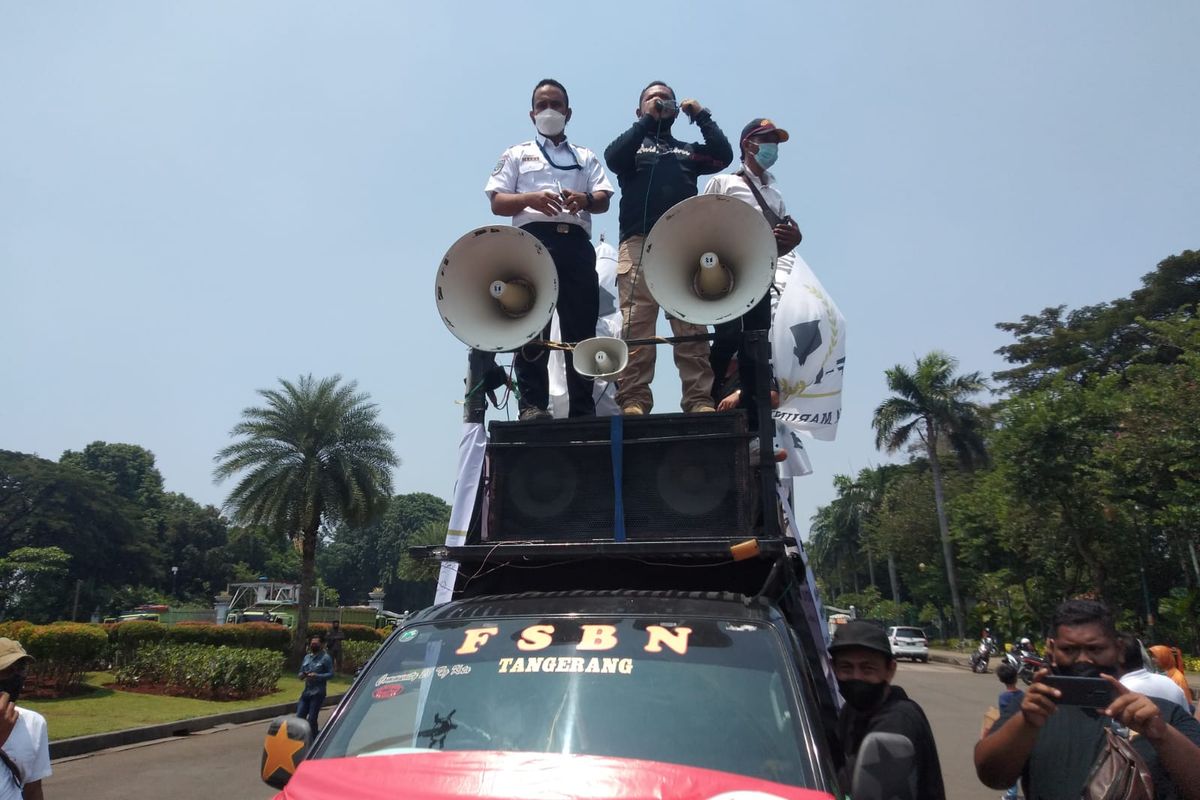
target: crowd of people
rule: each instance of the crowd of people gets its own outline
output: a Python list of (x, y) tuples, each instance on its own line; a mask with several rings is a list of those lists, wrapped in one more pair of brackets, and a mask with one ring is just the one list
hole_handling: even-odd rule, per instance
[[(536, 236), (554, 260), (559, 286), (557, 309), (562, 339), (574, 343), (595, 336), (599, 304), (596, 252), (591, 244), (592, 215), (607, 212), (614, 190), (604, 166), (615, 176), (620, 188), (617, 284), (624, 339), (654, 338), (660, 310), (641, 271), (645, 238), (659, 219), (675, 204), (699, 194), (699, 176), (719, 174), (733, 163), (734, 150), (709, 110), (694, 98), (678, 102), (673, 88), (661, 81), (653, 81), (640, 92), (633, 124), (606, 147), (602, 160), (591, 150), (568, 141), (565, 129), (572, 115), (567, 89), (555, 79), (543, 79), (533, 89), (529, 116), (537, 132), (534, 138), (505, 149), (484, 187), (494, 214), (511, 218), (512, 224)], [(752, 429), (756, 426), (754, 389), (757, 364), (749, 354), (739, 353), (742, 330), (767, 330), (771, 320), (770, 294), (742, 318), (717, 326), (715, 345), (710, 346), (707, 328), (667, 316), (674, 336), (691, 338), (673, 343), (674, 360), (681, 379), (681, 410), (693, 413), (738, 407), (748, 410)], [(789, 270), (787, 257), (801, 240), (799, 228), (789, 216), (774, 178), (769, 171), (789, 133), (767, 118), (756, 118), (743, 127), (737, 144), (742, 166), (735, 173), (713, 177), (704, 193), (735, 196), (760, 210), (771, 226), (777, 245), (776, 291)], [(550, 418), (546, 349), (523, 348), (514, 360), (520, 420)], [(617, 379), (616, 406), (625, 415), (647, 415), (655, 405), (650, 385), (654, 375), (657, 348), (646, 346), (631, 348), (628, 363)], [(594, 415), (593, 380), (577, 372), (569, 358), (566, 362), (570, 417)], [(702, 141), (689, 143), (674, 136), (681, 113), (698, 127)]]
[[(1047, 667), (1037, 672), (1026, 692), (1017, 689), (1015, 669), (1003, 664), (996, 673), (1005, 688), (998, 697), (999, 715), (975, 747), (974, 766), (979, 779), (988, 787), (1005, 790), (1005, 800), (1022, 796), (1038, 800), (1075, 800), (1109, 796), (1196, 800), (1200, 795), (1200, 717), (1185, 679), (1181, 686), (1165, 675), (1149, 672), (1139, 640), (1117, 631), (1111, 611), (1099, 601), (1078, 599), (1061, 603), (1052, 619), (1047, 646)], [(897, 665), (884, 632), (868, 622), (856, 621), (838, 627), (830, 649), (840, 692), (845, 701), (836, 729), (844, 778), (852, 774), (859, 748), (867, 734), (874, 732), (900, 733), (912, 742), (916, 754), (913, 765), (919, 799), (932, 800), (946, 797), (936, 746), (928, 720), (918, 705), (893, 683)], [(1097, 766), (1110, 756), (1109, 733), (1130, 746), (1118, 748), (1132, 769), (1130, 793), (1098, 795), (1097, 784), (1110, 779)], [(1049, 676), (1095, 679), (1108, 687), (1106, 706), (1099, 708), (1068, 701)], [(1158, 663), (1177, 668), (1173, 656)]]

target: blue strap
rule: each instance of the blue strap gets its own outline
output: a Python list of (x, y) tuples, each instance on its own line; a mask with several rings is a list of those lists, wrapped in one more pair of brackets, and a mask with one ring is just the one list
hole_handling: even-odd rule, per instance
[(610, 436), (614, 493), (614, 541), (625, 542), (626, 536), (623, 503), (623, 417), (619, 412), (610, 417)]

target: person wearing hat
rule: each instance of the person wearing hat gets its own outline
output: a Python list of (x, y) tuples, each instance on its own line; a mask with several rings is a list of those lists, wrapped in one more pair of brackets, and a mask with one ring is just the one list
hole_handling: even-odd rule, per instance
[[(772, 227), (778, 255), (774, 290), (781, 292), (793, 262), (792, 252), (802, 239), (800, 229), (788, 214), (774, 177), (768, 170), (777, 160), (779, 144), (787, 142), (790, 134), (769, 119), (759, 117), (751, 120), (743, 129), (739, 140), (742, 165), (735, 173), (715, 176), (707, 184), (704, 194), (720, 194), (737, 197), (760, 211)], [(769, 291), (757, 305), (739, 318), (715, 326), (716, 338), (712, 346), (710, 360), (714, 377), (712, 397), (721, 410), (738, 407), (747, 410), (752, 430), (758, 429), (755, 400), (757, 365), (752, 353), (742, 351), (742, 331), (747, 330), (768, 330), (771, 324), (772, 296)], [(737, 359), (739, 389), (733, 391), (724, 377), (735, 354)]]
[(908, 697), (902, 688), (891, 684), (898, 667), (885, 632), (868, 622), (856, 620), (838, 626), (829, 649), (838, 686), (845, 703), (838, 717), (836, 731), (843, 761), (841, 769), (844, 786), (849, 786), (859, 748), (866, 735), (873, 732), (897, 733), (907, 737), (914, 745), (918, 800), (944, 800), (946, 795), (935, 742), (927, 719), (919, 705)]
[[(14, 786), (19, 787), (19, 794), (15, 795), (26, 800), (43, 800), (42, 780), (51, 774), (46, 722), (43, 715), (15, 705), (16, 719), (9, 734), (0, 747), (4, 754), (0, 761), (0, 783), (6, 788), (0, 789), (0, 798), (5, 798)], [(0, 638), (0, 700), (6, 697), (14, 706), (21, 693), (28, 667), (33, 660), (18, 642), (8, 638)]]

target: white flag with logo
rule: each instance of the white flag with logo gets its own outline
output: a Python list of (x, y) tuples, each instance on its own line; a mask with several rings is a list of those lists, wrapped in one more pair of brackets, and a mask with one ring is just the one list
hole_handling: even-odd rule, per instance
[(777, 305), (771, 330), (773, 367), (780, 391), (780, 404), (772, 415), (789, 430), (823, 440), (833, 440), (836, 435), (842, 404), (842, 390), (846, 348), (845, 320), (834, 302), (803, 259), (793, 253), (779, 259), (794, 259), (787, 282)]

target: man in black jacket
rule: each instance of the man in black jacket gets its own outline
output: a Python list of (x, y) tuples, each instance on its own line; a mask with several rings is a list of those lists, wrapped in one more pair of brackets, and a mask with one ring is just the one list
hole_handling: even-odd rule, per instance
[[(692, 98), (677, 106), (673, 89), (658, 80), (647, 86), (640, 95), (636, 122), (609, 145), (604, 154), (609, 171), (616, 173), (621, 190), (617, 279), (626, 339), (654, 337), (659, 309), (640, 274), (643, 243), (646, 235), (664, 212), (677, 203), (698, 194), (698, 176), (720, 172), (732, 162), (732, 148), (708, 111)], [(681, 343), (674, 347), (674, 358), (683, 384), (681, 406), (687, 412), (713, 411), (711, 392), (713, 378), (707, 341)], [(618, 379), (618, 403), (625, 414), (648, 414), (653, 406), (651, 389), (656, 355), (654, 346), (632, 347), (628, 365)], [(704, 143), (686, 143), (672, 137), (672, 128), (681, 110), (700, 128)], [(708, 328), (669, 318), (675, 336), (706, 334)]]
[(848, 789), (860, 746), (868, 733), (879, 732), (903, 734), (914, 745), (918, 800), (945, 800), (945, 791), (935, 742), (927, 719), (919, 705), (908, 697), (902, 688), (890, 684), (898, 668), (887, 637), (881, 629), (865, 621), (855, 620), (837, 627), (830, 649), (839, 690), (846, 703), (838, 716), (837, 733), (841, 748), (843, 780)]

